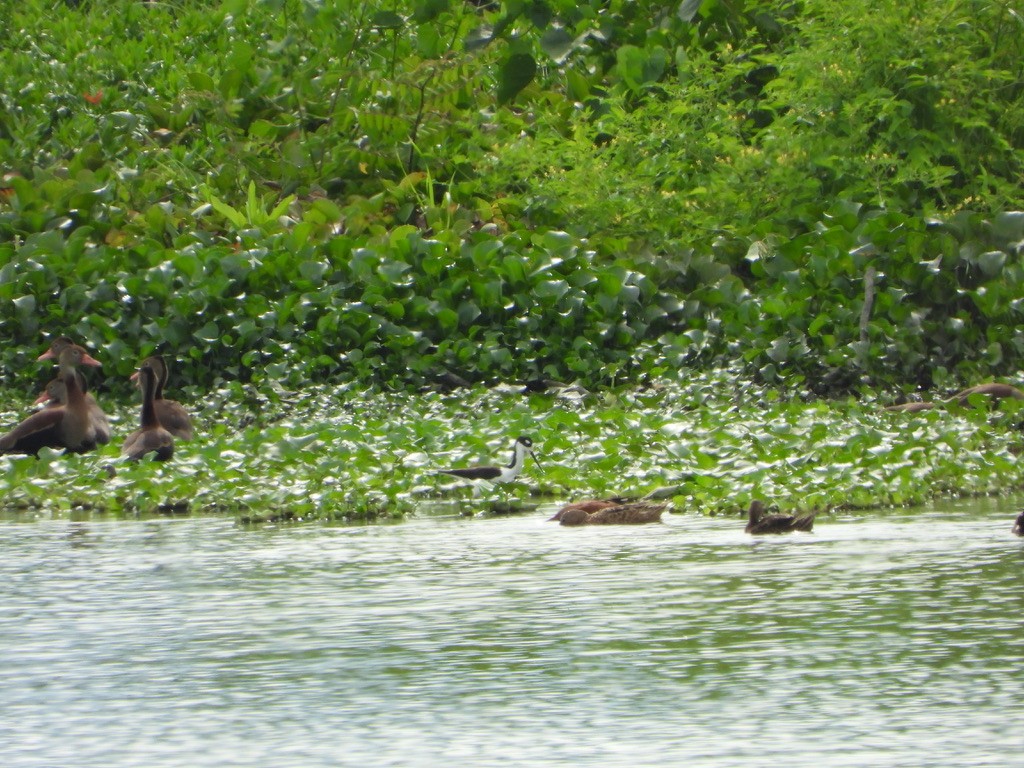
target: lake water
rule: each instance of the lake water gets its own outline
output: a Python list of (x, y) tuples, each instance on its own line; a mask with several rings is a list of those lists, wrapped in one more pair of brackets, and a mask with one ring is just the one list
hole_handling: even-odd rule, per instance
[(2, 650), (0, 753), (7, 768), (26, 766), (448, 766), (452, 765), (695, 766), (1003, 766), (1021, 761), (1020, 715), (1024, 712), (1024, 541), (1009, 533), (1017, 508), (1007, 500), (980, 500), (906, 512), (845, 513), (821, 518), (814, 533), (757, 539), (744, 535), (741, 520), (671, 514), (662, 525), (568, 529), (544, 521), (546, 510), (525, 517), (478, 519), (439, 516), (369, 527), (240, 527), (231, 519), (195, 518), (134, 521), (0, 521), (0, 646)]

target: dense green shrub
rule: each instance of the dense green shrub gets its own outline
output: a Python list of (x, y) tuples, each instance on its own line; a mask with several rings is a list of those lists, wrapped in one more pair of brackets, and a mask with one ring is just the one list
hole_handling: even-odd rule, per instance
[(1024, 111), (1020, 21), (1008, 4), (950, 0), (932, 5), (735, 2), (466, 2), (423, 0), (381, 5), (332, 0), (56, 4), (31, 0), (0, 16), (5, 52), (0, 68), (0, 324), (7, 340), (0, 369), (16, 377), (52, 333), (69, 332), (104, 350), (119, 375), (153, 347), (179, 358), (179, 371), (197, 385), (221, 376), (305, 380), (334, 375), (418, 384), (450, 371), (476, 381), (544, 377), (610, 383), (723, 359), (741, 360), (768, 380), (805, 376), (826, 391), (874, 381), (920, 383), (1005, 373), (1020, 366), (1021, 200)]

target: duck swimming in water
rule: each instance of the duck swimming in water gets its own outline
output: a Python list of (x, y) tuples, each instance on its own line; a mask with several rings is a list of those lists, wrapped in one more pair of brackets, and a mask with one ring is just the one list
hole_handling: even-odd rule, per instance
[(591, 499), (574, 502), (565, 505), (556, 512), (548, 521), (560, 521), (565, 513), (575, 510), (581, 510), (589, 514), (608, 508), (625, 504), (632, 500), (622, 497), (612, 497), (607, 499)]
[(578, 507), (567, 509), (556, 516), (562, 526), (598, 525), (633, 525), (660, 522), (663, 511), (667, 508), (668, 504), (656, 504), (641, 501), (623, 504), (616, 504), (588, 513), (585, 509)]
[(811, 532), (817, 509), (800, 515), (784, 515), (778, 514), (766, 515), (767, 508), (762, 500), (752, 500), (748, 512), (748, 521), (744, 531), (753, 535), (770, 534), (778, 534), (796, 531)]

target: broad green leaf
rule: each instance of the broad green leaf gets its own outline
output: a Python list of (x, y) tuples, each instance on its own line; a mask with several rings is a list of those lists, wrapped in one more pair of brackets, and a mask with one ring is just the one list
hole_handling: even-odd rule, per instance
[(500, 106), (506, 104), (513, 100), (520, 91), (532, 82), (537, 70), (536, 62), (531, 55), (524, 53), (517, 53), (510, 56), (500, 67), (497, 94), (497, 100)]

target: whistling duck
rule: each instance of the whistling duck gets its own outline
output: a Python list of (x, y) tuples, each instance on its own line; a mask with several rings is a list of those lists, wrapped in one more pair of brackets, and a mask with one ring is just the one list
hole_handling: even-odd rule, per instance
[(756, 535), (765, 534), (778, 534), (796, 531), (811, 532), (817, 510), (812, 510), (808, 513), (797, 515), (765, 515), (766, 507), (763, 501), (753, 500), (750, 505), (748, 512), (748, 522), (745, 528), (745, 532)]
[(479, 466), (461, 469), (438, 470), (442, 474), (446, 474), (471, 480), (480, 480), (495, 484), (512, 482), (519, 476), (524, 468), (526, 455), (531, 455), (539, 467), (539, 461), (533, 451), (533, 441), (527, 437), (518, 437), (514, 443), (512, 460), (510, 464), (504, 467), (492, 466)]
[[(87, 404), (96, 434), (96, 443), (101, 444), (107, 444), (110, 439), (110, 426), (106, 415), (88, 390), (86, 379), (81, 372), (76, 370), (79, 387)], [(68, 337), (62, 336), (54, 339), (47, 350), (36, 359), (40, 361), (52, 359), (58, 359), (61, 351), (76, 344)], [(52, 404), (54, 399), (50, 398)]]
[(559, 519), (562, 526), (596, 525), (630, 525), (660, 522), (662, 513), (668, 505), (664, 504), (655, 504), (640, 501), (631, 503), (614, 505), (589, 513), (581, 508), (570, 509), (562, 513)]
[[(966, 388), (946, 400), (943, 404), (956, 403), (962, 407), (970, 406), (970, 395), (982, 395), (991, 398), (994, 403), (998, 403), (1001, 399), (1015, 399), (1020, 400), (1024, 399), (1024, 392), (1010, 385), (999, 383), (991, 382)], [(930, 402), (909, 402), (898, 405), (888, 406), (883, 409), (887, 411), (918, 412), (934, 409), (939, 404)]]
[(129, 460), (138, 461), (150, 452), (155, 453), (155, 460), (164, 461), (172, 457), (174, 448), (173, 436), (162, 425), (156, 412), (154, 400), (158, 382), (158, 374), (146, 360), (139, 368), (138, 374), (143, 393), (140, 428), (127, 437), (122, 447), (122, 452)]
[[(162, 356), (155, 355), (145, 358), (143, 364), (153, 369), (157, 377), (157, 383), (154, 398), (154, 405), (157, 417), (162, 425), (173, 437), (186, 441), (192, 440), (193, 434), (193, 427), (189, 414), (179, 402), (164, 398), (163, 393), (164, 387), (168, 379), (168, 368)], [(130, 377), (141, 388), (140, 375), (138, 371)]]
[(64, 400), (64, 404), (41, 410), (27, 418), (7, 434), (0, 438), (0, 452), (37, 455), (42, 447), (63, 448), (68, 452), (81, 453), (95, 448), (98, 441), (97, 430), (79, 383), (80, 379), (76, 369), (77, 365), (101, 366), (99, 362), (89, 356), (83, 348), (73, 344), (63, 348), (58, 356), (60, 377), (64, 390), (60, 395)]
[(1024, 511), (1016, 519), (1012, 531), (1016, 536), (1024, 536)]
[[(42, 404), (47, 408), (61, 407), (67, 404), (67, 389), (62, 379), (58, 378), (54, 378), (46, 384), (43, 391), (34, 402), (34, 404)], [(81, 379), (78, 384), (81, 385)]]
[(1019, 400), (1024, 399), (1024, 393), (1012, 386), (994, 382), (973, 386), (963, 390), (952, 397), (949, 401), (956, 401), (962, 406), (969, 405), (969, 397), (976, 394), (988, 396), (997, 402), (1002, 399), (1015, 399)]
[[(37, 456), (40, 449), (45, 447), (54, 448), (63, 448), (57, 433), (55, 419), (59, 417), (55, 413), (45, 414), (38, 412), (31, 415), (14, 429), (0, 438), (0, 453), (20, 453)], [(61, 410), (60, 417), (67, 402), (67, 390), (62, 380), (55, 379), (47, 384), (45, 392), (38, 397), (34, 404), (47, 403), (46, 409), (56, 408)]]

